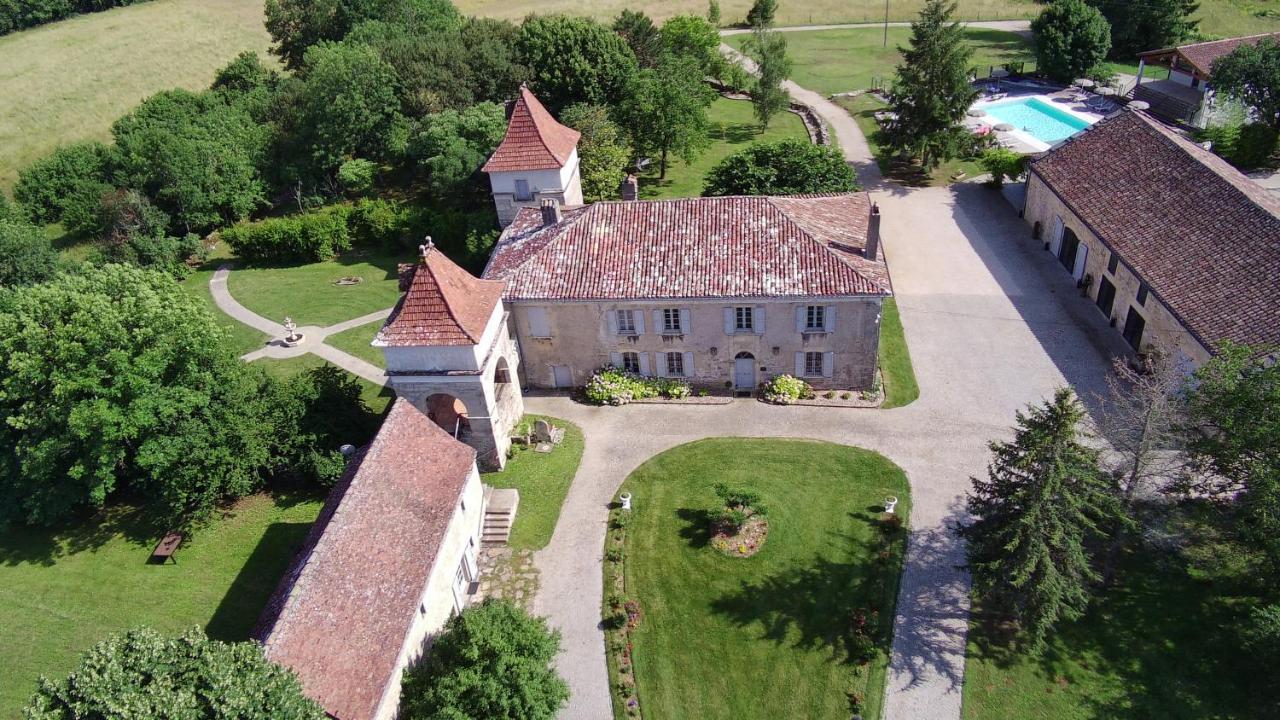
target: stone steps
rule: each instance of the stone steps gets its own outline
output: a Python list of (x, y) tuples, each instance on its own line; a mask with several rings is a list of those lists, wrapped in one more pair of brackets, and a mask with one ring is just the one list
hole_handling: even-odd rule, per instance
[(497, 489), (485, 486), (485, 509), (481, 535), (482, 547), (504, 546), (508, 542), (519, 502), (519, 492), (513, 489)]

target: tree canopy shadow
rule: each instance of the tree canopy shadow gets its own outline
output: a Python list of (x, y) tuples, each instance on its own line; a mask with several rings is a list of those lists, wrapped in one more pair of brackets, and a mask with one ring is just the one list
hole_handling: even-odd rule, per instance
[(714, 515), (709, 509), (681, 508), (676, 510), (676, 516), (682, 523), (679, 532), (679, 536), (688, 541), (691, 548), (701, 548), (709, 545), (711, 536), (710, 527)]
[[(870, 658), (852, 629), (865, 621), (873, 651), (887, 653), (892, 621), (892, 597), (896, 588), (897, 554), (891, 550), (883, 556), (880, 531), (873, 528), (869, 534), (833, 533), (842, 550), (834, 553), (817, 553), (805, 563), (797, 563), (780, 572), (756, 581), (742, 581), (738, 589), (713, 601), (712, 610), (744, 628), (759, 628), (763, 639), (807, 650), (824, 649), (839, 662), (862, 662)], [(849, 518), (867, 525), (877, 524), (875, 517), (865, 513), (850, 513)], [(892, 542), (901, 548), (900, 538)]]
[(164, 527), (153, 516), (141, 508), (127, 505), (114, 505), (70, 523), (49, 527), (13, 525), (0, 531), (0, 565), (37, 564), (50, 567), (63, 557), (98, 548), (120, 535), (141, 549), (149, 549), (149, 545), (157, 540), (164, 531)]

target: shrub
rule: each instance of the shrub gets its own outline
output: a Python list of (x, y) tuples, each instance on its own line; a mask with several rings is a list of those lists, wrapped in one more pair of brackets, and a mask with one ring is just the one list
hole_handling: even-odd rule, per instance
[(736, 534), (746, 522), (748, 518), (748, 514), (744, 511), (739, 509), (723, 508), (714, 514), (713, 524), (717, 527), (731, 534)]
[(18, 219), (7, 219), (0, 215), (0, 288), (46, 282), (55, 275), (60, 265), (58, 254), (42, 231), (38, 228)]
[(337, 174), (339, 182), (347, 193), (357, 196), (365, 195), (372, 190), (377, 172), (377, 165), (370, 161), (358, 158), (345, 161), (340, 165)]
[(764, 384), (764, 399), (769, 402), (777, 404), (790, 404), (802, 399), (809, 399), (815, 396), (811, 387), (807, 382), (788, 374), (776, 375)]
[(675, 399), (688, 397), (691, 392), (690, 386), (681, 380), (666, 378), (650, 378), (627, 372), (611, 366), (607, 366), (595, 372), (584, 388), (585, 399), (595, 404), (621, 406), (633, 400), (658, 397), (666, 397)]
[(297, 260), (311, 262), (329, 259), (340, 253), (351, 249), (351, 238), (347, 223), (348, 207), (335, 206), (315, 211), (232, 226), (222, 232), (222, 237), (240, 257), (254, 260), (288, 261)]
[(1197, 140), (1210, 142), (1212, 151), (1239, 169), (1250, 170), (1267, 164), (1276, 148), (1277, 134), (1274, 129), (1263, 123), (1245, 123), (1241, 119), (1233, 118), (1225, 123), (1211, 126), (1197, 133)]
[(760, 496), (756, 491), (745, 488), (728, 486), (724, 483), (717, 483), (714, 487), (714, 491), (724, 504), (726, 508), (748, 511), (752, 514), (763, 515), (767, 512)]
[(347, 218), (352, 244), (356, 246), (377, 247), (396, 247), (407, 236), (414, 221), (412, 210), (395, 201), (380, 199), (364, 199), (354, 205)]
[(524, 720), (551, 720), (568, 698), (568, 687), (551, 666), (560, 648), (560, 633), (548, 629), (544, 620), (533, 617), (514, 605), (491, 599), (466, 610), (449, 621), (424, 661), (406, 671), (401, 694), (401, 716), (407, 720), (434, 720), (442, 718), (520, 718)]
[(980, 163), (984, 169), (992, 175), (990, 186), (1000, 188), (1006, 180), (1015, 180), (1022, 175), (1026, 162), (1026, 157), (1008, 148), (994, 147), (985, 151), (980, 158)]
[(755, 143), (725, 158), (708, 172), (702, 193), (705, 196), (760, 195), (778, 195), (808, 193), (851, 192), (859, 189), (855, 173), (837, 149), (832, 146), (814, 145), (806, 140), (793, 138), (770, 143)]
[(1275, 667), (1280, 661), (1280, 604), (1274, 604), (1253, 609), (1249, 621), (1241, 625), (1241, 644), (1261, 666)]
[(196, 627), (175, 638), (167, 637), (149, 628), (139, 628), (108, 637), (85, 653), (76, 669), (66, 678), (56, 682), (44, 677), (24, 713), (27, 720), (73, 720), (92, 717), (126, 717), (142, 720), (185, 717), (213, 720), (322, 720), (327, 716), (316, 703), (305, 696), (294, 673), (265, 659), (262, 646), (254, 642), (228, 643), (209, 639)]
[(1050, 77), (1064, 83), (1086, 75), (1104, 61), (1111, 47), (1110, 25), (1100, 11), (1081, 0), (1058, 0), (1046, 7), (1032, 24), (1034, 34), (1038, 69)]
[(92, 227), (100, 200), (112, 187), (107, 181), (107, 169), (111, 151), (107, 146), (97, 142), (86, 142), (61, 147), (20, 171), (18, 180), (14, 187), (14, 197), (21, 205), (33, 222), (44, 224), (62, 222), (67, 229), (74, 231), (86, 230)]
[(116, 190), (105, 195), (100, 203), (95, 231), (97, 238), (96, 244), (101, 260), (108, 262), (127, 263), (142, 266), (153, 266), (179, 276), (186, 274), (188, 260), (203, 253), (203, 245), (198, 236), (190, 233), (181, 238), (169, 236), (166, 232), (169, 220), (167, 214), (153, 206), (146, 197), (134, 191)]

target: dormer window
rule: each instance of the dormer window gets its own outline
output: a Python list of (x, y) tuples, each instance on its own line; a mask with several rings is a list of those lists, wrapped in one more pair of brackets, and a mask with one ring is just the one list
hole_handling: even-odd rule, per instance
[(515, 191), (515, 199), (518, 201), (529, 201), (534, 199), (530, 190), (528, 179), (517, 179), (514, 181)]

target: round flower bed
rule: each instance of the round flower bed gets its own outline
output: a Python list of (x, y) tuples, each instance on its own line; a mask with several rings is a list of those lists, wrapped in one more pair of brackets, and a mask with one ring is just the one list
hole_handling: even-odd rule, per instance
[(717, 522), (713, 523), (711, 545), (727, 556), (738, 558), (750, 557), (760, 550), (766, 538), (769, 528), (767, 518), (754, 514), (739, 526)]

